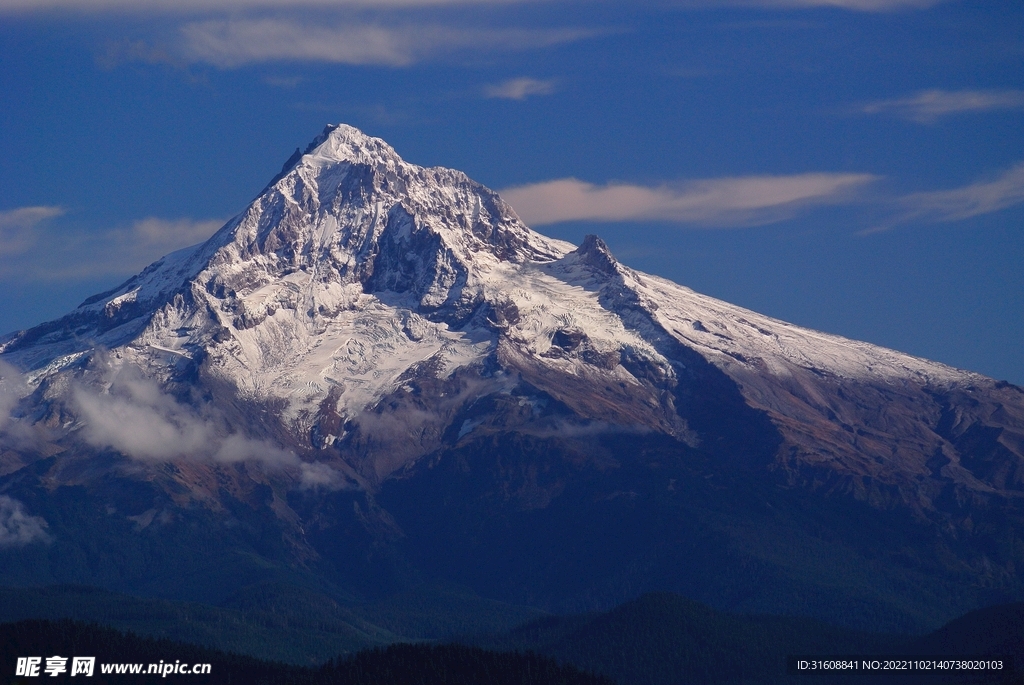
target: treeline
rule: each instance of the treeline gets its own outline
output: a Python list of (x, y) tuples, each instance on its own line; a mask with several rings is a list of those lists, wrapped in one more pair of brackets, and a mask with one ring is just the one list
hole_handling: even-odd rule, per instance
[[(26, 620), (13, 623), (0, 624), (0, 683), (72, 682), (146, 684), (178, 680), (196, 685), (232, 684), (237, 683), (297, 685), (311, 684), (308, 671), (300, 667), (276, 663), (166, 639), (147, 638), (97, 625), (68, 619), (58, 620)], [(101, 664), (126, 663), (157, 664), (164, 663), (211, 664), (211, 674), (181, 676), (101, 674)], [(87, 678), (69, 676), (72, 657), (96, 657), (94, 676)], [(37, 677), (16, 676), (18, 659), (25, 657), (42, 657), (43, 661)], [(68, 672), (52, 678), (43, 672), (47, 657), (56, 656), (68, 657)]]
[(457, 685), (465, 684), (498, 685), (554, 684), (563, 685), (615, 685), (614, 681), (609, 678), (586, 673), (573, 666), (561, 664), (550, 658), (530, 652), (498, 652), (457, 644), (432, 645), (416, 644), (395, 644), (388, 647), (362, 651), (351, 657), (330, 662), (319, 671), (320, 682), (350, 685)]
[[(194, 685), (497, 685), (615, 685), (611, 679), (588, 674), (579, 669), (533, 653), (499, 652), (461, 645), (401, 644), (363, 651), (349, 657), (335, 659), (318, 668), (309, 668), (268, 661), (168, 640), (145, 638), (104, 627), (71, 620), (28, 620), (0, 625), (0, 683), (79, 682), (80, 676), (70, 677), (72, 657), (96, 657), (94, 675), (81, 681), (99, 685), (108, 684), (135, 685), (178, 682)], [(103, 674), (101, 664), (143, 664), (143, 670), (158, 663), (211, 664), (210, 674)], [(16, 675), (18, 658), (42, 657), (38, 676), (31, 677)], [(47, 658), (55, 655), (67, 657), (67, 671), (53, 677), (43, 672)]]
[[(338, 657), (322, 665), (304, 667), (163, 639), (148, 638), (74, 620), (45, 621), (31, 620), (0, 625), (0, 683), (61, 682), (61, 677), (14, 678), (17, 657), (96, 656), (98, 663), (210, 663), (210, 675), (167, 676), (173, 682), (202, 683), (404, 685), (457, 685), (483, 683), (490, 685), (598, 685), (755, 685), (841, 683), (868, 685), (893, 682), (902, 685), (969, 683), (1024, 683), (1024, 604), (1006, 604), (972, 612), (931, 633), (920, 637), (862, 633), (803, 618), (723, 613), (669, 592), (646, 595), (607, 612), (568, 616), (547, 616), (508, 631), (461, 637), (458, 644), (399, 643)], [(787, 672), (787, 656), (854, 655), (995, 656), (1008, 659), (1006, 671), (999, 673), (897, 675), (894, 679), (874, 674), (795, 675)], [(94, 677), (80, 682), (141, 683), (169, 682), (161, 676), (102, 675), (98, 665)]]
[(43, 587), (0, 588), (0, 623), (32, 619), (70, 619), (103, 625), (134, 634), (206, 646), (215, 649), (308, 666), (320, 664), (335, 656), (403, 641), (440, 640), (455, 634), (472, 634), (507, 630), (545, 613), (540, 610), (484, 599), (462, 588), (425, 585), (371, 603), (345, 604), (320, 591), (281, 583), (261, 583), (241, 588), (219, 606), (184, 601), (130, 596), (92, 587), (71, 585)]
[(334, 656), (403, 639), (371, 624), (323, 594), (284, 585), (244, 587), (227, 606), (215, 606), (192, 602), (131, 596), (83, 586), (66, 585), (36, 588), (0, 588), (0, 622), (13, 622), (29, 619), (70, 619), (107, 626), (129, 633), (199, 645), (228, 652), (256, 655), (261, 658), (305, 665), (319, 664)]
[[(1024, 683), (1024, 604), (1005, 605), (971, 613), (924, 637), (858, 632), (809, 619), (793, 617), (740, 615), (721, 612), (671, 593), (651, 593), (604, 613), (539, 619), (505, 633), (463, 639), (493, 650), (529, 650), (608, 676), (623, 685), (750, 685), (846, 683), (861, 685), (895, 682), (905, 685), (944, 683)], [(847, 677), (833, 672), (821, 677), (787, 673), (788, 655), (858, 655), (999, 655), (1011, 658), (1014, 668), (1001, 673), (953, 675), (943, 674), (898, 675), (894, 678), (860, 673)]]

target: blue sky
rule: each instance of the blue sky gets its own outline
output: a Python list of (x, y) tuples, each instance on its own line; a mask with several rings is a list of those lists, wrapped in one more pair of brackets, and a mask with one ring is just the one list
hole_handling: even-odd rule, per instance
[(632, 3), (543, 0), (154, 0), (0, 0), (0, 332), (27, 327), (67, 312), (91, 293), (110, 287), (170, 250), (201, 241), (255, 196), (296, 147), (303, 147), (328, 123), (347, 122), (390, 142), (407, 161), (458, 168), (503, 194), (534, 229), (578, 243), (587, 232), (602, 235), (622, 262), (780, 319), (888, 346), (1024, 385), (1024, 7), (1019, 1), (975, 3), (927, 0), (670, 0)]

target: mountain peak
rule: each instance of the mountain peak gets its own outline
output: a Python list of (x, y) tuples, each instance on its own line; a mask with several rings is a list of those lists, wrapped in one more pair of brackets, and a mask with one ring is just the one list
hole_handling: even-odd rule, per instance
[(310, 155), (325, 162), (346, 162), (364, 164), (387, 160), (397, 162), (402, 161), (394, 149), (382, 139), (370, 136), (355, 127), (345, 124), (332, 124), (325, 127), (322, 133), (314, 139), (306, 149), (304, 155)]
[[(965, 595), (948, 590), (980, 577), (978, 598), (1000, 587), (1024, 594), (1021, 551), (1003, 554), (1005, 533), (1024, 529), (1024, 390), (879, 347), (787, 324), (618, 264), (602, 239), (588, 235), (578, 247), (533, 233), (497, 194), (456, 170), (407, 164), (387, 144), (346, 125), (328, 127), (270, 186), (204, 244), (169, 254), (114, 290), (91, 298), (64, 317), (0, 341), (0, 361), (29, 371), (13, 393), (0, 387), (0, 403), (17, 413), (0, 416), (0, 491), (53, 514), (48, 532), (56, 547), (84, 560), (75, 582), (118, 582), (87, 549), (111, 549), (142, 530), (154, 540), (208, 541), (199, 549), (143, 545), (155, 565), (172, 558), (213, 560), (198, 582), (302, 568), (304, 585), (424, 576), (463, 583), (461, 563), (486, 586), (535, 597), (564, 582), (579, 600), (674, 578), (694, 596), (823, 597), (818, 606), (847, 615), (879, 615)], [(0, 558), (0, 580), (50, 574), (49, 556), (12, 550)], [(178, 571), (164, 569), (135, 586), (153, 588)], [(922, 593), (878, 600), (893, 587), (914, 586)], [(566, 551), (525, 564), (506, 563), (545, 550)], [(746, 566), (758, 571), (745, 586), (729, 574)], [(931, 586), (917, 584), (930, 567), (942, 571)], [(697, 546), (716, 553), (693, 558)]]

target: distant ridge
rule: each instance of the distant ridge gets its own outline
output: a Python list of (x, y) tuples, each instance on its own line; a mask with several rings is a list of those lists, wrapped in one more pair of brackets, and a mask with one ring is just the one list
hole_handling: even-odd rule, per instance
[[(109, 661), (154, 662), (171, 658), (186, 662), (205, 662), (213, 664), (212, 682), (222, 683), (229, 674), (232, 682), (409, 684), (530, 683), (649, 685), (828, 683), (900, 683), (916, 685), (939, 683), (1021, 683), (1024, 648), (1020, 626), (1024, 624), (1024, 604), (1001, 605), (971, 612), (924, 636), (872, 634), (848, 630), (804, 618), (723, 613), (673, 594), (657, 593), (643, 596), (607, 612), (540, 618), (504, 632), (461, 636), (448, 645), (405, 643), (378, 647), (334, 659), (321, 659), (302, 668), (179, 642), (138, 637), (92, 623), (65, 620), (0, 622), (0, 670), (29, 653), (90, 653)], [(834, 655), (928, 655), (948, 658), (996, 656), (1013, 661), (1013, 668), (999, 674), (900, 674), (892, 679), (877, 675), (789, 675), (785, 667), (788, 655), (813, 655), (825, 659)], [(109, 609), (123, 617), (141, 609), (154, 620), (161, 620), (151, 606), (133, 608), (121, 598), (103, 592), (111, 602)], [(221, 621), (223, 644), (237, 643), (230, 633), (240, 629), (236, 621)], [(86, 595), (87, 588), (52, 589)], [(583, 675), (587, 672), (600, 673), (608, 681)], [(249, 654), (262, 654), (261, 647), (250, 647)], [(460, 664), (466, 675), (454, 678)], [(26, 596), (38, 596), (38, 591), (25, 591)], [(208, 679), (189, 677), (200, 684)]]
[[(937, 683), (1024, 683), (1024, 603), (1001, 605), (971, 612), (924, 636), (892, 635), (851, 631), (803, 618), (771, 616), (746, 616), (724, 613), (669, 593), (647, 594), (605, 613), (542, 618), (502, 634), (478, 638), (476, 643), (494, 649), (532, 650), (613, 678), (619, 685), (704, 685), (791, 683), (911, 683), (918, 685)], [(947, 673), (898, 674), (890, 679), (883, 674), (841, 676), (788, 675), (786, 668), (787, 655), (829, 655), (927, 655), (951, 658), (995, 656), (1008, 659), (1005, 672), (982, 675), (968, 671), (952, 676)]]
[(358, 604), (341, 603), (320, 592), (292, 586), (271, 583), (245, 587), (219, 606), (201, 603), (137, 597), (84, 586), (62, 586), (38, 588), (0, 588), (0, 624), (31, 619), (72, 619), (101, 625), (155, 639), (167, 639), (296, 665), (315, 666), (329, 659), (372, 647), (421, 640), (435, 641), (459, 633), (504, 630), (544, 613), (529, 607), (517, 607), (486, 600), (460, 589), (424, 586), (378, 602)]

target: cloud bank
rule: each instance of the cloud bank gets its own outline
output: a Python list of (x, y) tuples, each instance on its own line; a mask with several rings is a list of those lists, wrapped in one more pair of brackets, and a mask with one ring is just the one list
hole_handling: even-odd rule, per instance
[(133, 459), (153, 463), (182, 460), (216, 464), (228, 464), (246, 461), (259, 463), (271, 469), (297, 472), (302, 486), (338, 488), (347, 486), (342, 474), (323, 464), (304, 462), (297, 456), (265, 441), (256, 440), (231, 431), (225, 420), (211, 406), (199, 409), (180, 403), (134, 367), (126, 366), (118, 370), (109, 372), (105, 390), (80, 384), (72, 388), (72, 403), (83, 425), (80, 436), (93, 447), (113, 449)]
[(575, 220), (604, 221), (671, 221), (707, 227), (752, 226), (785, 220), (807, 207), (850, 202), (860, 189), (880, 178), (870, 174), (830, 173), (809, 173), (789, 176), (753, 176), (699, 180), (655, 186), (612, 183), (601, 186), (569, 178), (509, 188), (500, 193), (528, 225), (535, 226)]
[(42, 517), (29, 515), (25, 512), (23, 503), (6, 495), (0, 495), (0, 549), (25, 546), (34, 542), (49, 543), (50, 538), (46, 531), (48, 524)]
[(926, 124), (932, 123), (945, 116), (967, 113), (1006, 110), (1024, 110), (1024, 90), (972, 90), (950, 91), (933, 89), (921, 91), (905, 98), (878, 101), (866, 104), (860, 110), (866, 114), (890, 114), (913, 121)]

